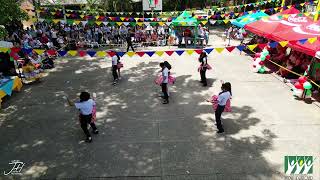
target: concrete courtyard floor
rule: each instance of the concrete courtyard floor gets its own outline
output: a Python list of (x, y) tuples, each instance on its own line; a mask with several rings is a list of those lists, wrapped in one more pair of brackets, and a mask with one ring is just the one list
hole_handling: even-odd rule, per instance
[[(0, 165), (1, 171), (8, 171), (12, 168), (8, 163), (12, 160), (19, 160), (25, 163), (22, 175), (8, 176), (1, 175), (0, 179), (59, 179), (63, 178), (84, 179), (101, 177), (106, 179), (125, 180), (225, 180), (284, 179), (284, 155), (309, 155), (315, 157), (313, 179), (320, 179), (320, 108), (314, 102), (310, 104), (295, 99), (289, 87), (270, 74), (256, 74), (251, 71), (251, 59), (235, 50), (233, 53), (210, 53), (209, 62), (215, 69), (208, 71), (209, 87), (201, 87), (199, 81), (197, 55), (167, 56), (123, 57), (124, 67), (120, 83), (114, 87), (111, 83), (110, 59), (82, 58), (66, 58), (56, 60), (57, 67), (46, 76), (41, 83), (24, 86), (23, 91), (15, 94), (6, 101), (0, 115)], [(77, 99), (77, 93), (84, 90), (97, 93), (97, 125), (101, 134), (93, 136), (92, 144), (83, 143), (84, 135), (78, 123), (77, 112), (74, 108), (68, 106), (62, 96), (67, 93), (73, 99)], [(226, 132), (220, 136), (216, 134), (213, 111), (210, 103), (205, 102), (206, 98), (218, 93), (221, 85), (220, 80), (232, 82), (233, 97), (232, 102), (233, 112), (223, 114), (223, 122)], [(173, 66), (172, 72), (177, 78), (176, 84), (170, 87), (170, 105), (162, 105), (159, 97), (160, 89), (153, 81), (159, 70), (158, 63), (167, 59)]]

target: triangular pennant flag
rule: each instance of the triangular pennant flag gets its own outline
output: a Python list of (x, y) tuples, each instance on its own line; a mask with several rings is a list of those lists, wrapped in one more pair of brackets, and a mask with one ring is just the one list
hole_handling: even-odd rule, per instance
[(131, 23), (129, 22), (123, 22), (124, 25), (127, 26)]
[(85, 26), (88, 22), (89, 21), (81, 21), (81, 23)]
[(122, 22), (116, 22), (117, 25), (120, 26), (124, 23)]
[(26, 54), (30, 54), (32, 51), (32, 49), (28, 48), (22, 48), (22, 52), (24, 52)]
[(0, 52), (4, 52), (5, 53), (9, 51), (9, 48), (0, 47)]
[(176, 50), (175, 52), (180, 56), (186, 51), (183, 50)]
[(77, 53), (78, 52), (74, 50), (70, 50), (69, 52), (68, 50), (68, 54), (72, 55), (70, 56), (75, 56)]
[(12, 49), (11, 47), (11, 52), (15, 53), (19, 53), (21, 50), (21, 48), (17, 47), (13, 47)]
[(209, 22), (207, 21), (201, 21), (202, 24), (205, 25)]
[(209, 54), (215, 49), (211, 48), (208, 48), (210, 49), (204, 49), (204, 51), (208, 54)]
[(241, 45), (237, 46), (237, 48), (239, 51), (243, 51), (245, 48), (245, 46), (244, 45)]
[(137, 53), (140, 57), (144, 56), (145, 52), (136, 52), (136, 55)]
[(225, 23), (226, 24), (231, 20), (226, 20), (228, 19), (222, 21)]
[(125, 20), (125, 17), (122, 17), (120, 18), (122, 22), (123, 21)]
[(121, 57), (122, 57), (127, 53), (125, 52), (117, 52), (117, 54)]
[(159, 25), (162, 26), (166, 23), (164, 22), (158, 22)]
[(166, 54), (170, 56), (175, 52), (173, 51), (165, 51)]
[(96, 51), (87, 51), (87, 53), (90, 57), (94, 57), (96, 53)]
[(198, 54), (200, 54), (204, 51), (201, 49), (196, 49), (198, 50), (193, 50)]
[(63, 57), (64, 56), (67, 54), (67, 51), (61, 51), (63, 50), (59, 51), (58, 50), (59, 55)]
[[(116, 52), (114, 51), (109, 51), (107, 52), (110, 57), (112, 57), (116, 55)], [(120, 56), (119, 53), (118, 55)], [(123, 56), (123, 55), (122, 54), (122, 56)]]
[(307, 39), (302, 39), (297, 41), (299, 41), (299, 43), (304, 44), (309, 40)]
[(141, 18), (135, 18), (134, 17), (135, 21), (137, 21)]
[(166, 22), (166, 25), (169, 26), (173, 23), (171, 22)]
[(252, 44), (254, 45), (248, 45), (247, 47), (252, 51), (259, 45), (256, 44)]
[(78, 25), (79, 24), (82, 22), (77, 20), (73, 22)]
[(258, 46), (261, 50), (265, 48), (267, 45), (268, 44), (258, 44)]
[(55, 56), (57, 53), (57, 51), (53, 49), (48, 49), (50, 50), (47, 50), (48, 55), (53, 56)]
[(130, 57), (131, 57), (136, 54), (134, 53), (136, 52), (130, 52), (132, 51), (128, 52), (127, 51), (127, 55)]
[(313, 44), (317, 39), (317, 37), (313, 37), (315, 38), (308, 38), (308, 42), (311, 44)]
[(87, 54), (87, 52), (83, 50), (79, 50), (81, 51), (78, 51), (79, 56), (82, 57), (86, 56)]
[(304, 6), (306, 4), (304, 3), (300, 3), (300, 6)]
[(157, 51), (155, 52), (160, 58), (164, 53), (164, 51)]
[(215, 50), (219, 53), (220, 53), (226, 48), (215, 48)]
[(285, 47), (288, 43), (288, 41), (282, 41), (278, 43), (283, 47)]
[(138, 27), (139, 26), (143, 26), (143, 22), (137, 22)]
[(35, 52), (39, 55), (43, 54), (45, 50), (39, 49), (34, 49)]
[(148, 55), (150, 56), (148, 57), (152, 57), (155, 53), (155, 51), (147, 51), (149, 52), (144, 52)]
[(186, 52), (190, 55), (192, 55), (194, 51), (195, 50), (186, 50)]
[(53, 19), (53, 22), (56, 24), (61, 21), (58, 19)]
[(104, 25), (108, 25), (108, 22), (103, 22)]
[(84, 16), (84, 15), (80, 15), (80, 16), (83, 20)]
[(271, 42), (273, 43), (269, 43), (269, 46), (272, 48), (276, 48), (278, 44), (278, 42)]
[(226, 49), (230, 52), (232, 52), (235, 48), (235, 46), (229, 46), (231, 47), (226, 47)]

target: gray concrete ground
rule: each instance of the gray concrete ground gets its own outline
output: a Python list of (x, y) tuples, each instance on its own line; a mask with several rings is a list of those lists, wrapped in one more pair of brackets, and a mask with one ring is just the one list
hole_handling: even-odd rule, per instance
[[(165, 56), (160, 58), (156, 55), (150, 58), (146, 55), (142, 58), (136, 56), (132, 58), (124, 57), (122, 61), (126, 64), (122, 72), (123, 80), (115, 87), (111, 85), (110, 59), (73, 58), (57, 60), (57, 67), (48, 74), (41, 83), (25, 86), (22, 92), (16, 93), (4, 103), (4, 107), (1, 111), (0, 138), (0, 167), (1, 171), (8, 171), (12, 168), (8, 163), (12, 160), (22, 160), (25, 164), (21, 175), (11, 176), (0, 176), (1, 179), (60, 179), (64, 178), (85, 179), (96, 178), (122, 180), (256, 180), (285, 179), (284, 168), (284, 155), (310, 155), (315, 158), (313, 179), (320, 179), (320, 108), (313, 103), (309, 104), (297, 100), (293, 97), (289, 87), (270, 74), (256, 74), (251, 71), (251, 60), (246, 56), (235, 51), (231, 53), (212, 53), (209, 57), (209, 63), (215, 68), (207, 73), (209, 80), (209, 88), (200, 87), (199, 80), (197, 55)], [(78, 93), (84, 90), (97, 93), (98, 116), (97, 125), (101, 133), (94, 136), (91, 145), (83, 142), (84, 135), (78, 123), (76, 110), (68, 106), (62, 96), (66, 93), (75, 99)], [(217, 136), (212, 106), (204, 100), (220, 91), (220, 80), (232, 82), (233, 97), (232, 102), (233, 112), (223, 114), (223, 122), (226, 133)], [(171, 103), (163, 106), (159, 97), (160, 89), (153, 81), (159, 69), (158, 65), (161, 60), (168, 60), (173, 66), (172, 71), (177, 78), (176, 84), (170, 87)]]

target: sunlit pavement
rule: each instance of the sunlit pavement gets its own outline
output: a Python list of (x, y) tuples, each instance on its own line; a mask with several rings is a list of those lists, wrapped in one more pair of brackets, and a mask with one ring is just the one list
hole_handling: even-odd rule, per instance
[[(251, 59), (235, 50), (232, 54), (225, 51), (220, 54), (216, 52), (210, 54), (209, 61), (214, 70), (208, 71), (209, 87), (201, 87), (199, 81), (200, 76), (197, 71), (198, 64), (196, 52), (191, 56), (184, 54), (180, 57), (176, 55), (159, 57), (155, 55), (151, 57), (146, 56), (123, 57), (122, 61), (125, 65), (120, 83), (116, 86), (112, 86), (112, 77), (110, 67), (110, 60), (86, 58), (57, 59), (57, 67), (40, 83), (24, 86), (23, 91), (15, 94), (4, 103), (4, 108), (1, 112), (0, 138), (1, 170), (7, 172), (11, 170), (10, 160), (19, 160), (25, 163), (21, 175), (9, 176), (2, 175), (0, 179), (61, 178), (87, 179), (91, 177), (104, 177), (109, 179), (148, 180), (185, 180), (220, 180), (239, 179), (243, 180), (260, 179), (285, 179), (284, 166), (284, 156), (314, 156), (313, 179), (320, 179), (320, 108), (314, 103), (310, 104), (294, 99), (289, 87), (270, 74), (256, 74), (251, 71)], [(77, 111), (67, 105), (62, 96), (66, 93), (74, 100), (82, 90), (97, 93), (97, 125), (101, 134), (93, 136), (92, 144), (83, 143), (84, 135), (78, 123)], [(223, 114), (224, 134), (216, 135), (212, 106), (204, 100), (220, 91), (220, 80), (231, 82), (233, 94), (232, 105), (233, 112)], [(162, 105), (159, 95), (161, 89), (153, 82), (159, 70), (158, 63), (167, 59), (173, 66), (172, 72), (177, 78), (176, 84), (170, 87), (170, 105)]]

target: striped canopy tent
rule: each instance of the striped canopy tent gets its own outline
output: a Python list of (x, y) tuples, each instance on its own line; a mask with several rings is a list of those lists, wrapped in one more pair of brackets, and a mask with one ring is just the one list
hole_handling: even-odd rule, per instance
[(198, 20), (191, 15), (190, 12), (184, 11), (182, 14), (172, 21), (172, 25), (175, 26), (198, 26), (199, 24)]

